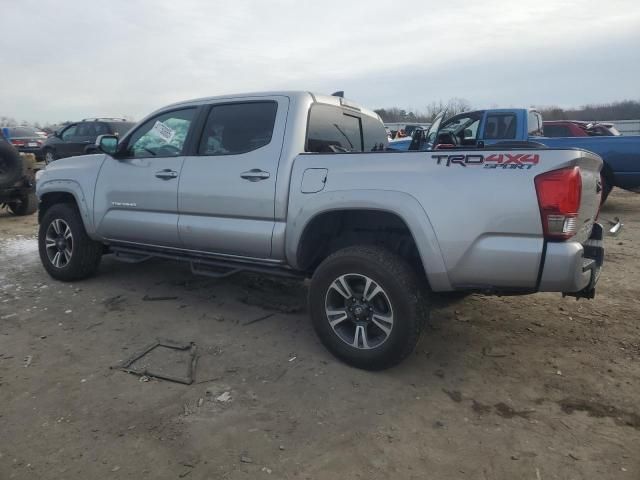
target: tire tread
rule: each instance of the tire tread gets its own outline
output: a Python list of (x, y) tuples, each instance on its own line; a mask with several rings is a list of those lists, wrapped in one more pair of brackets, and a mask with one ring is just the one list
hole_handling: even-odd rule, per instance
[[(326, 339), (322, 338), (322, 333), (318, 332), (324, 344), (341, 359), (357, 367), (369, 370), (379, 370), (391, 367), (399, 363), (410, 355), (418, 342), (427, 319), (429, 310), (424, 286), (410, 265), (401, 257), (381, 247), (365, 245), (357, 245), (344, 248), (328, 256), (318, 268), (316, 272), (338, 262), (348, 259), (357, 258), (366, 262), (373, 262), (382, 268), (393, 281), (407, 294), (408, 302), (407, 306), (410, 312), (409, 327), (409, 336), (405, 338), (401, 349), (394, 350), (391, 355), (364, 363), (352, 360), (341, 355), (332, 350)], [(312, 290), (314, 285), (312, 280)], [(312, 294), (310, 290), (310, 300)]]

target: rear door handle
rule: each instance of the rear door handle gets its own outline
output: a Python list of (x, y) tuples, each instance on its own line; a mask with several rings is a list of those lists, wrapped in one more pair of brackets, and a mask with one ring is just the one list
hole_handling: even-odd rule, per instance
[(241, 178), (254, 182), (267, 179), (270, 177), (270, 173), (259, 169), (251, 169), (251, 170), (241, 173)]
[(163, 169), (165, 170), (157, 171), (155, 174), (156, 177), (159, 178), (166, 180), (176, 178), (178, 177), (178, 172), (168, 169)]

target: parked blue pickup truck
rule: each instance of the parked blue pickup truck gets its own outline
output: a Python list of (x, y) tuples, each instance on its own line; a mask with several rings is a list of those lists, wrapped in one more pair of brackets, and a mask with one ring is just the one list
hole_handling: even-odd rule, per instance
[(443, 121), (444, 114), (439, 115), (428, 132), (419, 132), (411, 138), (390, 143), (389, 147), (395, 150), (417, 150), (469, 148), (482, 148), (497, 144), (504, 146), (517, 147), (520, 142), (522, 147), (578, 148), (598, 154), (605, 161), (602, 171), (603, 193), (604, 200), (614, 186), (633, 191), (640, 192), (640, 136), (572, 137), (551, 138), (544, 136), (542, 115), (534, 109), (489, 109), (462, 113)]

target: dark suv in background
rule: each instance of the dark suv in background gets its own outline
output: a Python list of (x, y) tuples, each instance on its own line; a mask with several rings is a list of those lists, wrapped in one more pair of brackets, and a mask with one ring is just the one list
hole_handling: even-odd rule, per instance
[(122, 136), (136, 124), (123, 119), (113, 118), (90, 118), (79, 122), (70, 124), (57, 131), (45, 141), (42, 150), (45, 161), (49, 163), (57, 159), (62, 158), (95, 152), (95, 142), (98, 136), (108, 134)]

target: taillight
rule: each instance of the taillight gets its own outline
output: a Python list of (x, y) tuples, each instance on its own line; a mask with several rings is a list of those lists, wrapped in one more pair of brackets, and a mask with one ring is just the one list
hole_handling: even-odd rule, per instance
[(545, 173), (535, 177), (535, 183), (542, 223), (545, 238), (553, 240), (567, 240), (577, 233), (578, 226), (577, 219), (581, 198), (582, 182), (579, 167), (570, 167)]
[(15, 146), (24, 146), (24, 141), (20, 140), (11, 140), (11, 144)]

